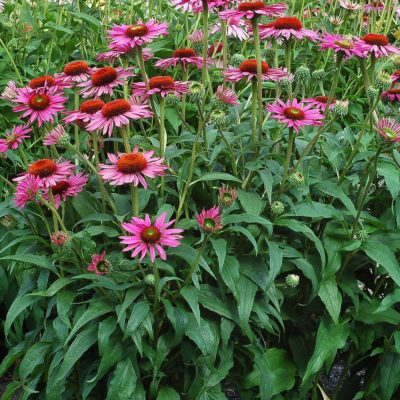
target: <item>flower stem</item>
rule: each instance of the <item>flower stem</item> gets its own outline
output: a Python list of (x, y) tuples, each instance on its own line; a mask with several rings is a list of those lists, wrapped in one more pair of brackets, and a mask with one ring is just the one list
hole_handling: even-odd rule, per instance
[(52, 207), (51, 209), (53, 217), (53, 227), (55, 232), (58, 231), (58, 222), (56, 214), (53, 210), (56, 210), (54, 196), (52, 190), (50, 186), (48, 193), (50, 201), (50, 203)]
[(289, 135), (288, 144), (285, 162), (284, 165), (284, 171), (281, 183), (280, 190), (280, 194), (282, 193), (287, 179), (289, 168), (292, 153), (294, 141), (294, 132), (292, 128), (289, 128)]
[[(98, 167), (100, 162), (99, 158), (98, 139), (98, 135), (96, 131), (95, 130), (92, 134), (93, 142), (93, 147), (95, 159), (96, 166)], [(107, 211), (106, 210), (106, 203), (105, 205), (106, 198), (104, 195), (103, 191), (101, 191), (102, 207), (103, 212)], [(97, 175), (97, 170), (96, 173)], [(100, 182), (99, 185), (100, 187)]]
[[(83, 163), (87, 165), (92, 172), (96, 175), (101, 194), (105, 198), (106, 198), (114, 214), (116, 213), (116, 210), (114, 202), (105, 189), (103, 181), (96, 168), (89, 160), (88, 158), (83, 156), (75, 147), (70, 144), (66, 144), (66, 148), (71, 151), (73, 152), (80, 158)], [(98, 154), (98, 150), (96, 153)]]
[[(160, 125), (159, 129), (160, 129), (159, 133), (160, 149), (160, 156), (161, 158), (165, 158), (165, 151), (167, 143), (167, 134), (165, 130), (165, 98), (161, 97), (160, 98)], [(161, 180), (161, 195), (163, 198), (164, 194), (164, 178), (162, 175)]]
[[(223, 51), (223, 74), (224, 74), (227, 68), (228, 60), (227, 61), (228, 51), (227, 31), (227, 28), (226, 21), (222, 19), (221, 20), (221, 26)], [(224, 88), (226, 86), (226, 82), (224, 79), (223, 84)]]
[(257, 125), (258, 123), (259, 138), (261, 141), (262, 133), (262, 128), (263, 122), (262, 111), (263, 107), (262, 102), (262, 69), (261, 50), (260, 39), (259, 35), (258, 22), (258, 18), (252, 18), (251, 22), (253, 30), (254, 42), (256, 54), (257, 68), (257, 92), (258, 108)]
[(207, 0), (202, 0), (203, 10), (203, 40), (202, 59), (203, 57), (202, 64), (202, 82), (204, 86), (205, 87), (206, 87), (208, 79), (207, 59), (208, 45), (208, 21), (209, 13)]
[[(74, 143), (78, 150), (80, 148), (79, 128), (77, 124), (74, 124)], [(77, 88), (75, 86), (74, 91), (74, 109), (75, 111), (79, 110), (79, 92)]]
[(132, 208), (133, 216), (137, 217), (139, 214), (139, 205), (138, 188), (131, 183), (131, 194)]
[(193, 273), (196, 271), (198, 265), (204, 249), (206, 244), (208, 240), (208, 235), (204, 240), (201, 246), (197, 251), (196, 257), (195, 258), (192, 264), (188, 274), (180, 290), (185, 287), (191, 282)]
[(252, 84), (252, 115), (251, 119), (252, 129), (252, 141), (254, 145), (257, 141), (257, 123), (256, 125), (257, 117), (257, 81), (253, 78), (251, 82)]
[(353, 238), (357, 232), (358, 228), (358, 222), (360, 218), (361, 213), (364, 206), (365, 201), (368, 195), (368, 192), (371, 185), (375, 178), (376, 173), (379, 159), (379, 157), (383, 149), (383, 145), (380, 145), (377, 151), (374, 159), (374, 163), (366, 185), (359, 205), (353, 226), (352, 232), (350, 237)]

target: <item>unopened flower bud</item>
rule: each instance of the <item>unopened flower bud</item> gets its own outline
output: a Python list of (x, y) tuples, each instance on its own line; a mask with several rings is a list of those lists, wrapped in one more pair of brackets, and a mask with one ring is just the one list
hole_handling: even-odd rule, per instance
[(218, 127), (220, 127), (226, 124), (227, 120), (227, 115), (225, 111), (223, 110), (216, 110), (212, 112), (210, 116), (210, 121)]
[(392, 83), (391, 77), (390, 75), (384, 72), (379, 72), (376, 79), (376, 87), (381, 91), (388, 90)]
[(144, 283), (149, 286), (154, 286), (155, 284), (155, 276), (152, 274), (147, 274), (144, 278)]
[(291, 184), (299, 188), (300, 187), (302, 186), (304, 182), (304, 175), (296, 171), (290, 175), (288, 180), (290, 184)]
[(326, 75), (326, 73), (324, 69), (320, 69), (313, 71), (312, 74), (313, 81), (317, 82), (322, 81), (325, 79)]
[(166, 97), (166, 105), (169, 106), (178, 106), (181, 104), (182, 100), (177, 95), (173, 93), (169, 93)]
[(9, 214), (0, 219), (1, 226), (2, 225), (7, 228), (12, 228), (16, 226), (17, 225), (17, 221), (15, 217), (13, 215)]
[(285, 281), (285, 282), (289, 287), (293, 288), (297, 287), (300, 281), (300, 277), (296, 274), (290, 274), (286, 276)]
[(68, 233), (61, 231), (56, 231), (58, 232), (54, 232), (51, 236), (51, 243), (57, 247), (63, 247), (67, 245), (68, 245), (70, 238), (68, 234)]
[(230, 188), (224, 184), (219, 188), (219, 203), (221, 207), (226, 208), (230, 207), (234, 202), (237, 197), (237, 193), (235, 189)]
[(379, 95), (379, 91), (376, 87), (372, 86), (369, 86), (366, 91), (366, 95), (367, 97), (370, 101), (374, 101), (378, 96)]
[(190, 99), (192, 102), (196, 102), (201, 100), (205, 94), (205, 90), (203, 85), (199, 82), (195, 81), (192, 81), (190, 85)]
[(304, 66), (301, 66), (297, 68), (295, 72), (295, 77), (297, 81), (303, 84), (304, 84), (308, 83), (311, 77), (310, 71), (308, 67)]
[(245, 59), (245, 57), (241, 54), (237, 53), (233, 55), (231, 59), (231, 64), (235, 67), (239, 67), (241, 64)]
[(280, 215), (284, 212), (285, 208), (284, 204), (283, 203), (279, 201), (276, 201), (271, 204), (271, 210), (272, 214), (276, 215)]
[(345, 100), (339, 101), (338, 99), (335, 104), (333, 106), (332, 110), (338, 117), (343, 118), (348, 114), (349, 101)]

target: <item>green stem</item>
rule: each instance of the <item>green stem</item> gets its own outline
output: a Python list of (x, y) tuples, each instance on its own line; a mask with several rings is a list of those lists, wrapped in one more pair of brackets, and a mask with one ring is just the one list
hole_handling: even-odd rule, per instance
[(203, 10), (203, 40), (202, 59), (203, 57), (202, 64), (202, 82), (204, 86), (205, 87), (206, 87), (208, 79), (207, 59), (208, 45), (208, 16), (209, 18), (208, 4), (207, 0), (202, 0)]
[(53, 227), (55, 232), (59, 231), (58, 230), (58, 221), (56, 213), (52, 210), (55, 210), (56, 209), (55, 204), (54, 196), (51, 188), (49, 188), (48, 195), (49, 195), (50, 203), (52, 207), (51, 209), (52, 211), (53, 219)]
[(289, 168), (292, 153), (294, 141), (294, 133), (293, 128), (289, 128), (289, 135), (288, 144), (285, 162), (284, 165), (284, 171), (281, 183), (280, 192), (281, 193), (282, 193), (287, 179)]
[(139, 203), (138, 188), (131, 183), (131, 194), (132, 208), (133, 216), (137, 217), (139, 214)]
[[(80, 148), (79, 128), (77, 124), (74, 124), (74, 139), (75, 145), (79, 150)], [(74, 91), (74, 109), (75, 111), (79, 110), (79, 92), (77, 88), (75, 86)]]
[(204, 240), (201, 246), (198, 250), (195, 258), (192, 264), (188, 274), (185, 279), (184, 283), (180, 289), (181, 290), (189, 284), (192, 280), (192, 276), (194, 272), (195, 272), (198, 265), (204, 249), (206, 244), (208, 240), (208, 235)]
[(358, 222), (360, 218), (361, 213), (365, 203), (366, 197), (367, 199), (369, 189), (371, 185), (375, 178), (379, 157), (381, 153), (383, 148), (382, 145), (380, 145), (375, 156), (372, 170), (364, 190), (364, 192), (359, 206), (357, 212), (353, 226), (352, 232), (350, 237), (354, 239), (356, 232), (357, 234), (358, 226)]
[(257, 117), (257, 92), (258, 90), (257, 85), (257, 81), (253, 78), (251, 82), (252, 86), (252, 92), (251, 97), (252, 95), (252, 114), (251, 118), (252, 130), (252, 141), (254, 145), (257, 141), (257, 123), (256, 125)]
[[(96, 131), (95, 130), (92, 134), (93, 143), (93, 147), (95, 159), (96, 166), (98, 167), (100, 163), (99, 157), (98, 140), (98, 135)], [(101, 190), (102, 209), (104, 213), (106, 210), (106, 198), (104, 195), (103, 191)], [(98, 178), (99, 185), (100, 187), (100, 183)], [(97, 174), (97, 169), (96, 171), (96, 176)], [(103, 184), (102, 179), (101, 182)]]
[[(159, 134), (160, 148), (160, 156), (161, 158), (165, 158), (165, 153), (167, 142), (167, 135), (165, 129), (165, 98), (161, 97), (160, 98), (160, 128)], [(165, 196), (164, 195), (164, 178), (162, 175), (161, 180), (161, 197)]]
[(251, 21), (253, 32), (254, 42), (256, 54), (257, 68), (257, 89), (258, 111), (257, 119), (259, 139), (260, 141), (262, 137), (263, 114), (262, 93), (262, 69), (261, 50), (260, 39), (259, 35), (258, 22), (258, 18), (252, 18)]

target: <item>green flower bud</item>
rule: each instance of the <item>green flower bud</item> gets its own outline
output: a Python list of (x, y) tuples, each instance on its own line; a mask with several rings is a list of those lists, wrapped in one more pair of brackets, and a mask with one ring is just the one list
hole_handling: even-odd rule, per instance
[(322, 81), (325, 79), (326, 75), (326, 73), (324, 69), (319, 69), (312, 72), (312, 77), (313, 81), (317, 82)]
[(286, 276), (285, 281), (285, 282), (289, 287), (293, 288), (297, 287), (300, 281), (300, 277), (296, 274), (290, 274)]
[(295, 172), (290, 175), (288, 180), (290, 184), (291, 184), (299, 188), (300, 187), (303, 185), (304, 181), (304, 177), (301, 173), (297, 172)]
[(297, 68), (295, 72), (295, 76), (296, 80), (303, 84), (307, 84), (309, 81), (311, 77), (310, 71), (308, 67), (304, 66), (301, 66)]
[(392, 83), (391, 76), (385, 72), (379, 72), (376, 79), (376, 87), (381, 91), (383, 91), (389, 89)]
[(345, 100), (341, 101), (337, 100), (335, 104), (333, 106), (332, 110), (338, 117), (343, 118), (348, 114), (348, 111), (349, 101)]
[(152, 274), (147, 274), (144, 278), (144, 283), (149, 286), (154, 286), (155, 284), (155, 276)]
[(216, 125), (218, 127), (225, 125), (228, 119), (227, 120), (227, 115), (225, 111), (223, 110), (216, 110), (212, 112), (210, 116), (210, 121)]
[(276, 201), (271, 204), (271, 210), (272, 214), (277, 215), (277, 216), (282, 214), (284, 212), (285, 208), (284, 204), (283, 203), (279, 201)]
[(243, 55), (238, 53), (236, 54), (234, 54), (231, 59), (231, 64), (235, 67), (239, 67), (241, 64), (245, 59)]
[(205, 90), (203, 85), (199, 82), (195, 81), (192, 81), (190, 85), (190, 99), (192, 102), (196, 102), (201, 100), (205, 94)]
[(379, 95), (379, 91), (376, 87), (372, 86), (369, 86), (366, 91), (366, 95), (367, 97), (370, 101), (374, 101), (378, 96)]

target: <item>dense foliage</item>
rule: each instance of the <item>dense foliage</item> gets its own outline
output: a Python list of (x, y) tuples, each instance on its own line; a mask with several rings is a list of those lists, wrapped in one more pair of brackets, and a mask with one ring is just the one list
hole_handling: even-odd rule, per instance
[[(93, 399), (222, 400), (237, 395), (242, 399), (399, 399), (400, 353), (400, 203), (399, 102), (400, 60), (397, 1), (297, 0), (276, 4), (222, 0), (76, 1), (0, 0), (0, 155), (0, 192), (0, 319), (2, 327), (0, 377), (9, 381), (2, 400), (17, 394), (23, 399)], [(326, 386), (331, 370), (338, 370), (340, 377)]]

